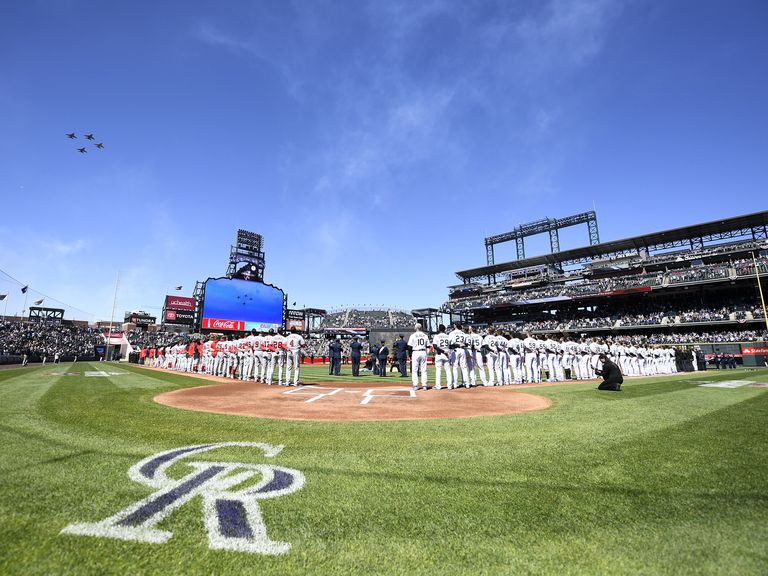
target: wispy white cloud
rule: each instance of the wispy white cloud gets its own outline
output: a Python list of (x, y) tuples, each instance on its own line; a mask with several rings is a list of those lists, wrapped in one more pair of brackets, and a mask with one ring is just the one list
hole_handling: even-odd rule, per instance
[(53, 239), (49, 240), (40, 240), (42, 252), (52, 253), (56, 256), (66, 256), (78, 253), (86, 246), (86, 241), (83, 239), (76, 239), (69, 241), (65, 241), (58, 239)]
[[(310, 191), (314, 200), (336, 216), (338, 226), (317, 229), (316, 205), (304, 208), (301, 223), (316, 229), (315, 243), (326, 255), (341, 254), (349, 241), (362, 233), (357, 223), (367, 211), (385, 209), (399, 193), (399, 177), (423, 164), (436, 163), (448, 170), (465, 167), (476, 143), (465, 139), (466, 135), (509, 142), (515, 149), (517, 165), (497, 167), (498, 175), (483, 174), (483, 178), (507, 177), (504, 187), (522, 196), (558, 193), (555, 176), (559, 169), (558, 154), (551, 154), (551, 142), (570, 110), (562, 92), (562, 82), (600, 54), (611, 19), (620, 9), (622, 0), (550, 0), (521, 13), (518, 5), (502, 3), (490, 9), (482, 3), (460, 3), (441, 0), (366, 2), (357, 21), (361, 22), (364, 46), (350, 46), (348, 50), (329, 55), (336, 58), (332, 74), (322, 77), (315, 73), (316, 58), (328, 58), (327, 39), (323, 34), (327, 6), (308, 8), (292, 4), (299, 25), (290, 27), (290, 39), (277, 49), (259, 23), (253, 24), (254, 33), (230, 32), (206, 22), (193, 31), (199, 41), (274, 67), (289, 86), (311, 86), (315, 105), (325, 110), (319, 126), (327, 135), (319, 153), (314, 141), (310, 155), (300, 142), (282, 153), (286, 173), (303, 175), (294, 185)], [(455, 31), (457, 41), (421, 46), (435, 26)], [(433, 68), (414, 69), (417, 48), (430, 54)], [(475, 115), (485, 123), (477, 132), (466, 128), (475, 122)]]
[(301, 53), (295, 50), (286, 50), (279, 51), (279, 57), (275, 56), (275, 46), (268, 46), (263, 38), (256, 34), (252, 36), (242, 37), (224, 30), (209, 22), (200, 22), (191, 31), (192, 36), (203, 43), (215, 48), (219, 48), (234, 54), (254, 60), (271, 69), (282, 79), (284, 88), (289, 95), (295, 98), (300, 99), (304, 97), (304, 83), (300, 68)]

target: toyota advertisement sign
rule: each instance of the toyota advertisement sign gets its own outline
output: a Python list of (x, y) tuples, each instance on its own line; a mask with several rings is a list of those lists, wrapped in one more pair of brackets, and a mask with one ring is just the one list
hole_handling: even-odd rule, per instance
[(194, 320), (194, 312), (189, 311), (166, 309), (164, 318), (166, 323), (185, 325), (192, 325)]

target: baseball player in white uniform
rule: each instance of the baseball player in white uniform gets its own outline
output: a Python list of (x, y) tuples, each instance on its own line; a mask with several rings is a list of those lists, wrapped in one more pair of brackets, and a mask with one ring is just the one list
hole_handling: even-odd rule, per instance
[(536, 382), (536, 374), (539, 370), (538, 363), (538, 351), (536, 339), (532, 338), (530, 334), (527, 334), (525, 339), (523, 339), (524, 358), (525, 368), (525, 381), (528, 383)]
[(275, 362), (275, 357), (276, 351), (274, 330), (270, 329), (268, 333), (264, 337), (265, 354), (267, 359), (266, 376), (265, 380), (268, 385), (272, 385), (272, 380)]
[(496, 376), (496, 385), (499, 386), (507, 385), (510, 383), (509, 364), (509, 355), (508, 350), (509, 342), (500, 329), (497, 329), (495, 340), (497, 351), (497, 363), (495, 368)]
[(462, 330), (462, 325), (457, 321), (454, 325), (454, 329), (449, 335), (450, 346), (454, 356), (453, 367), (453, 377), (454, 387), (458, 386), (458, 375), (461, 374), (463, 383), (465, 388), (469, 388), (470, 384), (467, 363), (466, 349), (467, 345), (466, 339), (466, 335)]
[(523, 348), (523, 341), (514, 333), (511, 339), (510, 337), (508, 347), (510, 370), (513, 383), (518, 384), (522, 384), (524, 377)]
[(549, 334), (544, 342), (543, 341), (544, 349), (542, 359), (545, 363), (545, 368), (547, 372), (547, 382), (552, 382), (556, 381), (555, 366), (557, 353), (556, 352), (556, 344)]
[[(301, 350), (305, 345), (305, 341), (303, 337), (297, 333), (294, 327), (285, 339), (285, 346), (287, 350), (286, 385), (298, 386), (300, 374), (301, 358)], [(293, 368), (294, 375), (293, 384), (291, 384), (291, 374)]]
[(488, 373), (486, 386), (494, 386), (495, 378), (495, 374), (498, 357), (496, 342), (496, 337), (492, 330), (489, 329), (488, 334), (483, 339), (481, 347), (482, 349), (486, 350), (486, 364), (488, 367)]
[[(282, 328), (278, 328), (276, 333), (273, 338), (275, 349), (274, 361), (278, 369), (278, 385), (283, 385), (283, 371), (286, 355), (286, 347), (285, 342), (286, 338), (283, 334)], [(272, 380), (271, 379), (267, 382), (271, 384)], [(274, 369), (271, 374), (274, 375)]]
[(441, 390), (441, 376), (443, 371), (445, 371), (447, 388), (452, 390), (453, 386), (453, 377), (450, 360), (451, 351), (450, 350), (450, 338), (445, 332), (445, 326), (441, 324), (439, 327), (439, 332), (433, 337), (432, 344), (435, 354), (435, 390)]
[(422, 330), (422, 325), (418, 322), (415, 326), (415, 332), (411, 334), (407, 343), (411, 350), (411, 367), (412, 383), (414, 390), (418, 388), (419, 378), (419, 373), (421, 376), (421, 385), (423, 390), (427, 390), (427, 351), (430, 345), (428, 336)]
[(484, 364), (482, 350), (483, 337), (475, 332), (473, 328), (469, 326), (467, 338), (469, 343), (469, 353), (472, 358), (472, 366), (470, 369), (470, 379), (472, 386), (477, 386), (477, 372), (479, 372), (481, 381), (483, 386), (487, 386), (487, 381)]

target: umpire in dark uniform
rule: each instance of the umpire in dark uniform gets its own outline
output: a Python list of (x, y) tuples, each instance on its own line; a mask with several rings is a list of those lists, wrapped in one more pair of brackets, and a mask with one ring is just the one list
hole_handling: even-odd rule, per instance
[(378, 367), (379, 371), (378, 375), (381, 377), (386, 377), (387, 360), (389, 355), (389, 350), (386, 345), (385, 340), (381, 340), (381, 345), (378, 349)]
[(341, 358), (342, 350), (341, 338), (338, 334), (333, 342), (331, 342), (329, 346), (330, 368), (330, 374), (338, 376), (340, 373)]
[(362, 345), (359, 340), (359, 336), (355, 336), (353, 341), (350, 345), (350, 350), (352, 369), (352, 376), (356, 377), (359, 376), (362, 349)]
[(403, 334), (399, 334), (399, 339), (395, 341), (393, 346), (400, 374), (400, 377), (407, 377), (407, 358), (408, 346), (404, 338)]
[(600, 369), (595, 371), (595, 373), (603, 378), (603, 382), (598, 386), (598, 390), (620, 391), (623, 383), (623, 376), (619, 367), (604, 354), (600, 354), (598, 357), (602, 365)]

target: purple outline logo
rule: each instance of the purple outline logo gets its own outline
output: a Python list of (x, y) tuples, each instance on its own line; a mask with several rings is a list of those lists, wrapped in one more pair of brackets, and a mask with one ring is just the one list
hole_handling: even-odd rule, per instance
[[(70, 524), (62, 530), (62, 534), (84, 535), (153, 543), (166, 543), (172, 536), (172, 532), (156, 528), (158, 524), (175, 510), (200, 494), (203, 499), (203, 512), (210, 548), (271, 555), (287, 554), (291, 548), (291, 543), (272, 541), (269, 536), (257, 501), (292, 494), (304, 486), (304, 475), (296, 470), (264, 464), (191, 461), (187, 463), (194, 470), (178, 480), (170, 478), (165, 473), (172, 465), (189, 456), (216, 449), (234, 446), (259, 448), (267, 458), (275, 457), (284, 447), (252, 442), (228, 442), (177, 448), (148, 457), (131, 467), (128, 472), (129, 479), (155, 489), (154, 493), (99, 522)], [(254, 484), (252, 480), (258, 476), (260, 480)], [(247, 487), (238, 489), (245, 482)]]

